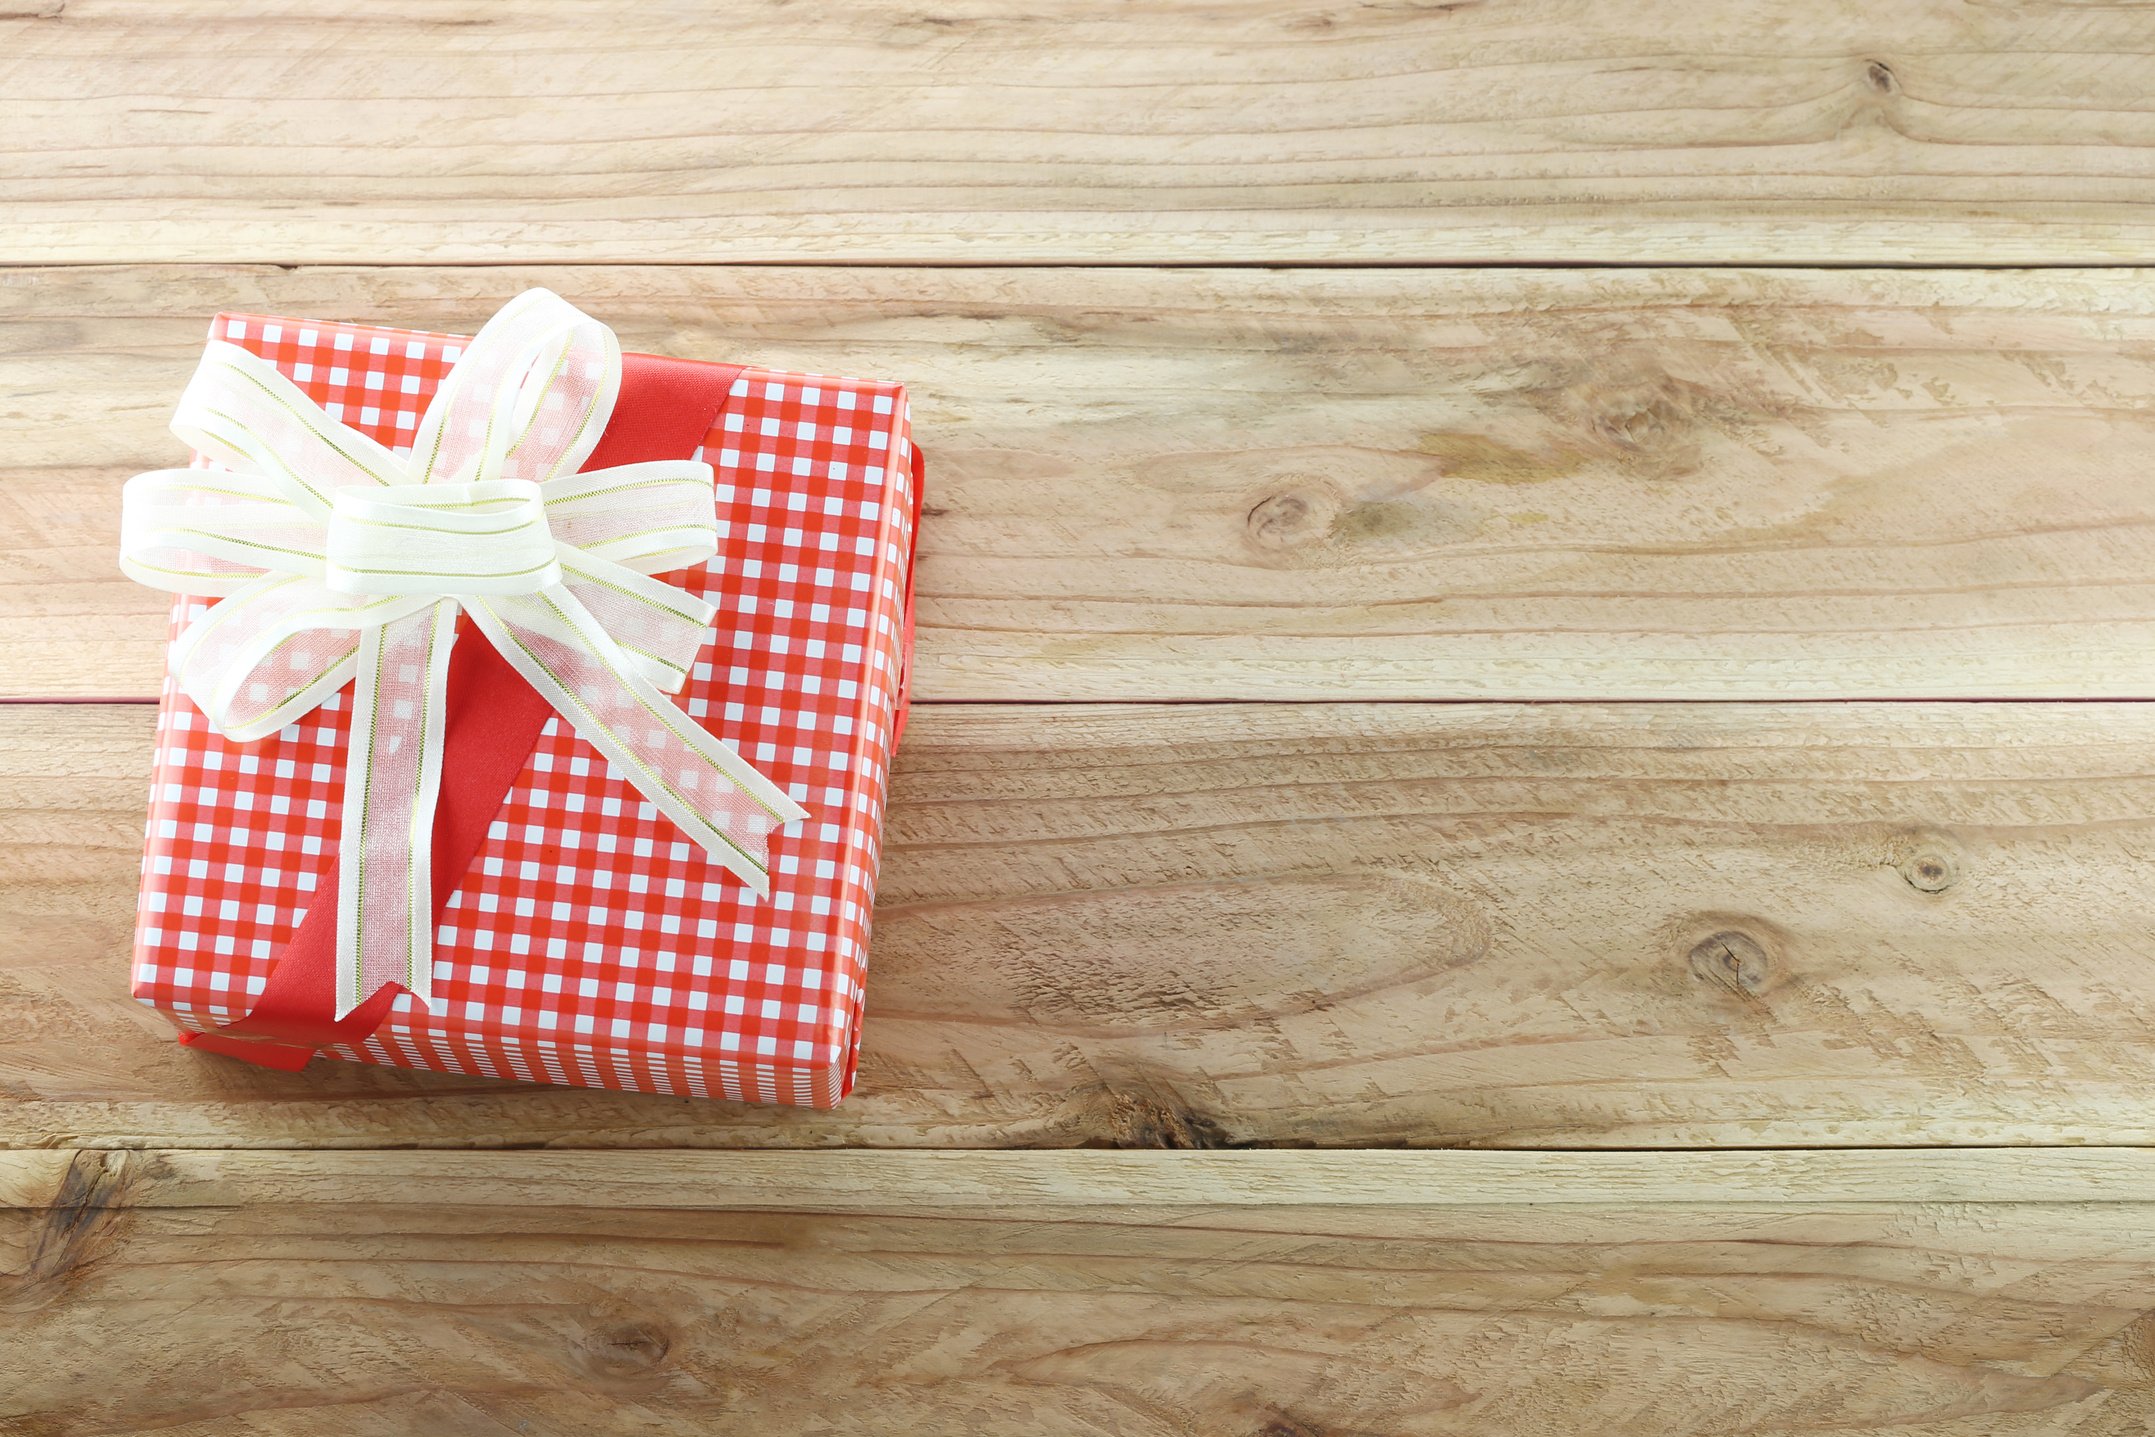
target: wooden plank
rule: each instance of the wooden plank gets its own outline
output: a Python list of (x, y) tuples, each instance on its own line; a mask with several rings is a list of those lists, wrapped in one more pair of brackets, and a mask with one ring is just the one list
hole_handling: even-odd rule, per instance
[(1250, 1152), (830, 1152), (826, 1153), (318, 1151), (148, 1150), (0, 1150), (0, 1208), (65, 1210), (86, 1187), (112, 1190), (129, 1208), (239, 1208), (253, 1206), (447, 1206), (516, 1209), (572, 1193), (575, 1205), (635, 1212), (775, 1210), (854, 1213), (1047, 1206), (1073, 1211), (1132, 1206), (1210, 1210), (1271, 1207), (1422, 1208), (1470, 1206), (1819, 1206), (1946, 1204), (2155, 1204), (2155, 1150), (2142, 1147), (1967, 1148), (1652, 1152), (1284, 1151)]
[(13, 271), (0, 286), (0, 408), (16, 438), (0, 458), (0, 695), (124, 697), (155, 693), (163, 632), (159, 597), (122, 579), (114, 564), (118, 481), (177, 457), (164, 423), (202, 342), (203, 315), (220, 307), (469, 327), (522, 286), (545, 282), (610, 319), (635, 347), (906, 378), (934, 469), (924, 549), (917, 691), (928, 700), (1444, 698), (2144, 697), (2155, 693), (2155, 284), (2124, 274), (1697, 271), (1371, 273), (641, 269)]
[[(1397, 1183), (1397, 1154), (1322, 1156), (1343, 1185), (1306, 1206), (1237, 1201), (1274, 1166), (1310, 1165), (1312, 1154), (1236, 1154), (1243, 1178), (1221, 1197), (1218, 1155), (1158, 1154), (1158, 1187), (1181, 1195), (1166, 1206), (1091, 1195), (1086, 1178), (1131, 1159), (1097, 1154), (1013, 1156), (1076, 1200), (935, 1205), (943, 1181), (905, 1181), (926, 1155), (877, 1155), (890, 1186), (844, 1213), (768, 1207), (762, 1176), (790, 1167), (783, 1189), (812, 1192), (835, 1154), (784, 1155), (739, 1162), (740, 1154), (610, 1155), (672, 1181), (624, 1193), (579, 1158), (530, 1153), (493, 1156), (471, 1202), (431, 1202), (399, 1185), (430, 1166), (472, 1167), (473, 1154), (77, 1154), (43, 1195), (48, 1207), (0, 1213), (0, 1419), (20, 1432), (356, 1434), (782, 1430), (877, 1433), (1518, 1433), (1674, 1437), (1938, 1434), (1942, 1437), (2124, 1436), (2155, 1423), (2146, 1295), (2155, 1270), (2155, 1208), (2145, 1198), (2146, 1154), (2123, 1155), (2143, 1182), (2137, 1200), (2027, 1201), (1997, 1196), (1985, 1164), (2117, 1175), (2116, 1153), (1959, 1154), (1977, 1174), (1964, 1198), (1848, 1203), (1796, 1180), (1775, 1201), (1669, 1203), (1701, 1154), (1623, 1155), (1644, 1180), (1578, 1204), (1541, 1202), (1544, 1163), (1527, 1160), (1509, 1191), (1472, 1203), (1366, 1201)], [(287, 1201), (290, 1183), (230, 1180), (229, 1205), (166, 1207), (171, 1173), (311, 1169), (313, 1202)], [(1753, 1156), (1762, 1190), (1803, 1165), (1929, 1168), (1938, 1154)], [(1428, 1188), (1486, 1155), (1410, 1154)], [(699, 1210), (617, 1205), (687, 1193)], [(971, 1154), (933, 1165), (967, 1183)], [(10, 1169), (57, 1155), (4, 1154)]]
[(326, 1062), (290, 1076), (188, 1054), (123, 993), (151, 725), (146, 706), (0, 708), (0, 1067), (0, 1146), (1068, 1146), (1386, 1145), (1509, 1148), (2155, 1142), (2144, 1076), (2155, 1069), (2155, 935), (2147, 921), (2147, 875), (2155, 858), (2155, 705), (937, 706), (915, 719), (895, 774), (860, 1091), (832, 1114), (467, 1081)]
[(1545, 0), (1417, 6), (1085, 2), (1042, 17), (1004, 0), (963, 0), (928, 11), (892, 3), (694, 7), (552, 3), (226, 4), (18, 0), (0, 22), (0, 131), (37, 138), (0, 156), (0, 258), (17, 262), (610, 260), (1063, 263), (1646, 262), (2052, 264), (2154, 259), (2155, 15), (2138, 5), (2036, 7), (1843, 0), (1680, 0), (1643, 25), (1627, 8)]

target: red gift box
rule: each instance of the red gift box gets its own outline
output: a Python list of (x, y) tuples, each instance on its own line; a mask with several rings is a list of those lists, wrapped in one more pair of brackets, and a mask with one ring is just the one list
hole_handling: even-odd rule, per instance
[[(829, 1107), (852, 1087), (888, 765), (903, 718), (910, 633), (908, 583), (920, 484), (900, 385), (744, 368), (696, 454), (715, 470), (720, 555), (706, 566), (663, 577), (715, 604), (720, 616), (676, 702), (811, 812), (771, 838), (770, 895), (759, 898), (655, 811), (557, 716), (549, 719), (436, 925), (433, 1010), (401, 991), (371, 1036), (321, 1050), (347, 1060), (542, 1082)], [(249, 1011), (309, 906), (331, 902), (351, 689), (269, 738), (244, 745), (222, 738), (168, 676), (162, 694), (133, 972), (133, 994), (195, 1033), (221, 1028)], [(211, 333), (272, 363), (332, 417), (394, 449), (407, 449), (432, 393), (461, 353), (461, 336), (248, 315), (222, 315)], [(208, 605), (183, 598), (174, 605), (174, 636)]]

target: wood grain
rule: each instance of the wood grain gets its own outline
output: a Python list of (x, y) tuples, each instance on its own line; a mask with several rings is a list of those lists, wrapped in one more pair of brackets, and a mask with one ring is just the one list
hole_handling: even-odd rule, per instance
[(1581, 1148), (2019, 1143), (2155, 1143), (2144, 1075), (2155, 1068), (2155, 951), (2144, 876), (2155, 869), (2155, 707), (2079, 705), (936, 706), (917, 716), (895, 774), (860, 1090), (832, 1114), (450, 1079), (325, 1062), (288, 1076), (189, 1054), (124, 994), (152, 716), (148, 707), (20, 706), (0, 710), (0, 996), (13, 1036), (0, 1051), (0, 1145), (419, 1146), (1440, 1146)]
[(154, 694), (164, 632), (160, 597), (123, 579), (114, 565), (118, 483), (178, 454), (163, 426), (219, 307), (468, 328), (519, 288), (547, 283), (614, 323), (633, 347), (906, 379), (931, 463), (916, 691), (927, 700), (1469, 698), (2142, 697), (2155, 689), (2155, 285), (2119, 274), (1693, 271), (1207, 272), (539, 267), (411, 270), (69, 269), (0, 272), (0, 417), (15, 435), (0, 469), (0, 695), (122, 697)]
[(1044, 14), (1000, 0), (789, 5), (383, 3), (115, 4), (92, 0), (17, 0), (0, 18), (0, 131), (25, 138), (0, 154), (0, 260), (415, 263), (520, 260), (1162, 263), (1641, 262), (2056, 264), (2155, 259), (2155, 12), (2140, 4), (2003, 6), (1944, 0), (1679, 0), (1642, 25), (1627, 7), (1549, 0), (1505, 4), (1077, 3)]
[[(947, 1190), (999, 1165), (970, 1155), (640, 1155), (609, 1170), (644, 1171), (653, 1183), (625, 1192), (571, 1154), (0, 1154), (5, 1170), (42, 1169), (29, 1206), (0, 1214), (0, 1424), (49, 1437), (153, 1432), (291, 1434), (699, 1433), (742, 1429), (847, 1433), (1399, 1434), (1660, 1437), (1936, 1434), (1940, 1437), (2124, 1436), (2155, 1421), (2147, 1154), (1607, 1155), (1633, 1175), (1576, 1201), (1545, 1202), (1542, 1161), (1474, 1154), (1157, 1154), (1146, 1164), (1166, 1201), (1130, 1201), (1111, 1178), (1132, 1156), (1032, 1154), (1015, 1160), (1072, 1198), (940, 1205)], [(1992, 1172), (2081, 1170), (2081, 1194), (2132, 1170), (2143, 1195), (2079, 1202), (2046, 1178), (2041, 1201), (2005, 1196)], [(1511, 1187), (1468, 1203), (1397, 1201), (1402, 1181), (1441, 1194), (1451, 1167), (1494, 1170), (1513, 1163)], [(1891, 1168), (1932, 1173), (1943, 1159), (1968, 1172), (1966, 1184), (1896, 1201), (1846, 1201), (1848, 1176), (1918, 1192)], [(769, 1204), (775, 1190), (809, 1192), (846, 1165), (880, 1170), (835, 1214)], [(1338, 1185), (1299, 1204), (1247, 1200), (1275, 1170), (1324, 1166)], [(1677, 1200), (1700, 1163), (1750, 1169), (1748, 1201)], [(498, 1168), (453, 1201), (414, 1173)], [(169, 1206), (205, 1168), (221, 1173), (213, 1205)]]

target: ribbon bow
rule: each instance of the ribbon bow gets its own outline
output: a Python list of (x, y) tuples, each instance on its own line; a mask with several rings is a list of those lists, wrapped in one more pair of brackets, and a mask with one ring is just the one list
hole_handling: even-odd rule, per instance
[(707, 562), (718, 549), (713, 476), (708, 464), (680, 459), (577, 473), (611, 417), (622, 375), (613, 332), (544, 289), (514, 298), (473, 339), (432, 398), (409, 452), (394, 452), (329, 417), (271, 365), (238, 346), (213, 338), (171, 424), (178, 437), (226, 467), (158, 470), (124, 486), (121, 568), (159, 590), (222, 598), (174, 642), (173, 676), (218, 731), (240, 743), (265, 737), (326, 703), (357, 676), (338, 853), (336, 1017), (342, 1018), (384, 984), (399, 983), (431, 1007), (433, 916), (430, 852), (442, 749), (445, 679), (459, 611), (640, 794), (759, 894), (767, 893), (767, 834), (806, 811), (668, 698), (683, 685), (716, 610), (696, 596), (648, 576)]

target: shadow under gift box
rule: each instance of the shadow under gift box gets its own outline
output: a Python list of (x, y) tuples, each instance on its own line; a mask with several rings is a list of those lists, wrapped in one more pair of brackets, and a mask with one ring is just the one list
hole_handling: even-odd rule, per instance
[[(905, 607), (916, 503), (905, 391), (897, 384), (745, 368), (697, 455), (715, 469), (719, 554), (709, 565), (663, 577), (718, 606), (714, 630), (676, 701), (811, 811), (808, 819), (772, 834), (771, 895), (759, 899), (647, 803), (557, 715), (550, 719), (437, 924), (433, 1012), (404, 992), (368, 1041), (322, 1050), (345, 1060), (562, 1084), (828, 1107), (850, 1090), (857, 1060), (868, 942), (889, 762), (904, 705)], [(220, 737), (168, 676), (162, 688), (132, 991), (184, 1030), (211, 1030), (245, 1014), (309, 905), (336, 901), (333, 869), (352, 690), (268, 739), (240, 745)], [(407, 449), (433, 392), (461, 352), (462, 336), (248, 315), (219, 315), (211, 333), (268, 360), (335, 418), (394, 449)], [(178, 600), (173, 635), (211, 601)], [(486, 642), (464, 622), (458, 643)]]

